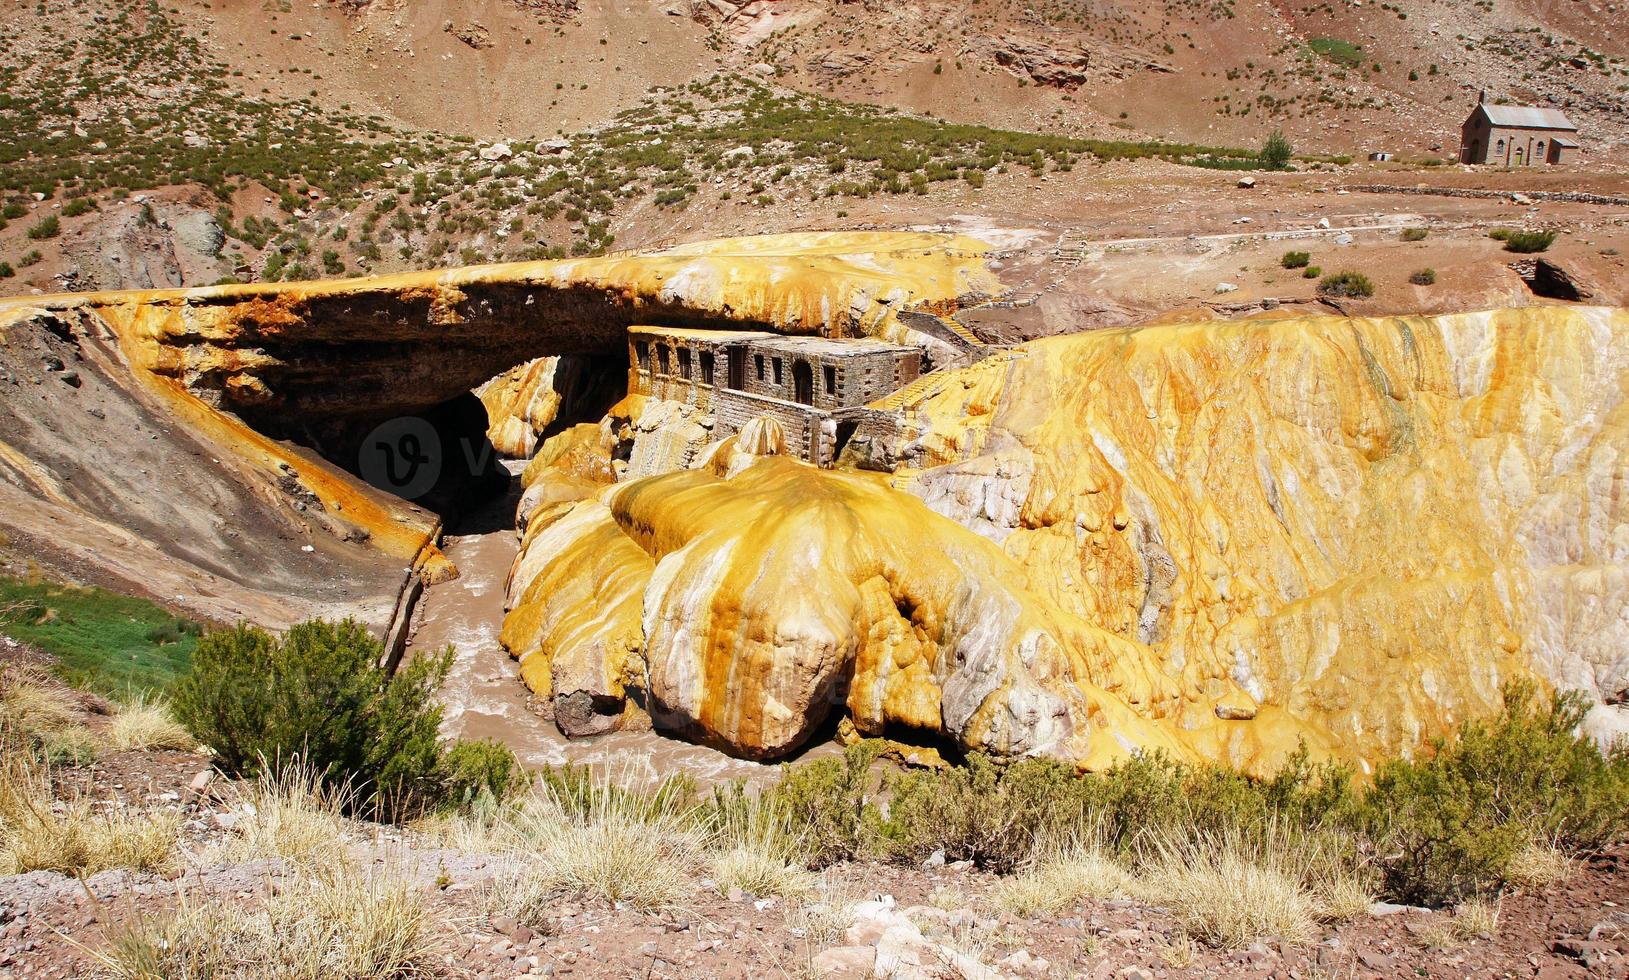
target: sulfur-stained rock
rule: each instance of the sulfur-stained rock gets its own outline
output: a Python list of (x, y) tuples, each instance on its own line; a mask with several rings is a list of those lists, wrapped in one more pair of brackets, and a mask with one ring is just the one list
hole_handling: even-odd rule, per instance
[[(591, 630), (563, 633), (557, 616), (520, 597), (504, 640), (528, 664), (560, 657), (569, 674), (584, 651), (615, 636), (624, 680), (642, 688), (657, 724), (763, 757), (788, 751), (837, 704), (865, 734), (910, 727), (1004, 754), (1050, 753), (1091, 766), (1149, 745), (1262, 771), (1305, 742), (1316, 754), (1361, 762), (1416, 747), (1465, 718), (1494, 711), (1504, 682), (1527, 677), (1608, 699), (1629, 686), (1629, 667), (1619, 653), (1629, 641), (1629, 515), (1614, 492), (1629, 456), (1629, 312), (1586, 308), (1529, 308), (1449, 316), (1358, 319), (1326, 317), (1169, 324), (1051, 338), (917, 384), (873, 406), (901, 411), (905, 457), (927, 465), (877, 479), (742, 454), (738, 437), (695, 469), (606, 488), (567, 511), (580, 524), (572, 539), (615, 551), (641, 598)], [(536, 594), (606, 570), (528, 543), (515, 584)], [(1602, 703), (1591, 716), (1592, 731), (1622, 731), (1621, 709)]]
[(636, 680), (643, 685), (654, 725), (723, 745), (746, 756), (776, 757), (798, 747), (837, 705), (866, 733), (892, 726), (916, 729), (1002, 754), (1042, 753), (1103, 762), (1133, 746), (1183, 751), (1179, 743), (1137, 717), (1130, 702), (1161, 697), (1160, 683), (1143, 651), (1063, 611), (1026, 588), (1026, 573), (989, 542), (937, 515), (879, 478), (821, 470), (783, 456), (765, 456), (726, 477), (711, 469), (688, 470), (617, 486), (551, 517), (546, 531), (535, 513), (509, 588), (512, 604), (502, 642), (521, 658), (523, 675), (539, 694), (586, 690), (610, 700)]
[(1265, 765), (1295, 745), (1278, 727), (1286, 714), (1315, 729), (1333, 752), (1359, 760), (1414, 746), (1466, 717), (1492, 710), (1504, 681), (1529, 675), (1600, 698), (1624, 687), (1629, 594), (1623, 574), (1629, 513), (1610, 490), (1622, 477), (1629, 435), (1621, 393), (1629, 379), (1629, 312), (1603, 309), (1530, 308), (1439, 317), (1266, 319), (1106, 331), (1031, 343), (1009, 363), (994, 411), (970, 416), (956, 391), (930, 396), (915, 411), (948, 440), (978, 447), (970, 458), (898, 477), (938, 510), (996, 539), (1029, 572), (1035, 589), (1086, 620), (1151, 648), (1185, 702), (1232, 682), (1250, 697), (1217, 699), (1218, 716), (1254, 720), (1189, 728), (1182, 737), (1203, 754), (1245, 765)]
[(594, 419), (603, 416), (609, 408), (626, 394), (626, 368), (617, 358), (574, 355), (543, 357), (522, 363), (475, 389), (488, 413), (488, 437), (497, 451), (515, 458), (530, 458), (540, 439), (554, 433), (562, 419)]

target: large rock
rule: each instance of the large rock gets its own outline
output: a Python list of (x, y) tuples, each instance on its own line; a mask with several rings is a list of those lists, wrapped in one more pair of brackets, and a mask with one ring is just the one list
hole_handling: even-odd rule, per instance
[(766, 456), (741, 469), (726, 450), (710, 466), (618, 485), (573, 505), (543, 504), (534, 509), (509, 587), (512, 608), (502, 636), (533, 689), (560, 702), (584, 691), (615, 715), (630, 685), (642, 686), (653, 724), (752, 756), (775, 757), (799, 747), (835, 707), (847, 712), (861, 732), (877, 734), (895, 724), (951, 738), (970, 750), (1107, 760), (1131, 745), (1182, 752), (1179, 742), (1138, 718), (1132, 704), (1173, 696), (1146, 651), (1091, 625), (1033, 592), (1024, 569), (990, 543), (873, 476), (827, 471), (781, 456)]
[[(711, 454), (702, 468), (596, 490), (534, 517), (513, 581), (505, 641), (540, 691), (544, 674), (580, 676), (601, 647), (621, 658), (601, 675), (643, 689), (656, 724), (760, 757), (794, 749), (831, 709), (849, 712), (862, 732), (905, 726), (1004, 754), (1056, 754), (1092, 767), (1142, 746), (1269, 770), (1304, 740), (1318, 754), (1362, 762), (1414, 748), (1466, 718), (1495, 711), (1504, 683), (1526, 677), (1607, 699), (1629, 685), (1621, 650), (1629, 643), (1629, 508), (1612, 489), (1628, 476), (1629, 428), (1619, 393), (1629, 387), (1629, 312), (1603, 309), (1536, 308), (1450, 316), (1371, 319), (1307, 318), (1165, 325), (1052, 338), (970, 367), (908, 405), (911, 468), (892, 482), (771, 457), (740, 466), (739, 449)], [(617, 602), (559, 607), (559, 593), (586, 596), (616, 571)], [(1619, 709), (1600, 704), (1592, 725), (1609, 732)]]
[[(488, 413), (509, 452), (525, 452), (540, 434), (599, 413), (625, 376), (626, 326), (642, 322), (769, 326), (787, 333), (908, 337), (894, 314), (914, 302), (939, 310), (998, 285), (983, 264), (985, 245), (971, 239), (915, 233), (781, 235), (690, 244), (661, 252), (481, 267), (338, 281), (0, 298), (0, 532), (42, 560), (123, 588), (147, 592), (215, 621), (249, 618), (276, 627), (310, 615), (357, 615), (382, 629), (402, 622), (417, 580), (434, 583), (457, 573), (437, 548), (441, 514), (413, 504), (467, 469), (478, 487), (497, 475), (469, 390), (532, 358), (562, 357), (550, 367), (530, 363), (488, 389)], [(104, 213), (133, 236), (113, 242), (102, 284), (171, 282), (194, 254), (187, 244), (213, 249), (215, 233), (181, 206), (154, 202), (151, 220), (134, 200)], [(35, 358), (43, 351), (68, 367), (44, 377)], [(379, 479), (379, 470), (400, 471), (404, 484)], [(174, 246), (164, 224), (181, 224)], [(377, 492), (354, 473), (392, 490)]]

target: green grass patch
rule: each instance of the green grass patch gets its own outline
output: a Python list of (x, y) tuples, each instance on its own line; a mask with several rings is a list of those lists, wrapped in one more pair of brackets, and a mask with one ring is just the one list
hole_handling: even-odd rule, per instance
[(1308, 40), (1308, 47), (1316, 54), (1341, 66), (1350, 68), (1359, 66), (1364, 60), (1363, 49), (1361, 45), (1341, 39), (1324, 37)]
[(0, 576), (0, 630), (16, 639), (39, 647), (60, 659), (59, 672), (70, 684), (116, 696), (163, 691), (188, 670), (200, 630), (198, 624), (174, 615), (151, 602), (102, 589)]

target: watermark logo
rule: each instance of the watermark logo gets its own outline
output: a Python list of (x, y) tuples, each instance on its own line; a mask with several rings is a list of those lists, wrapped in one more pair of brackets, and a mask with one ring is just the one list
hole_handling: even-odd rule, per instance
[(441, 440), (435, 428), (425, 419), (417, 417), (398, 417), (380, 424), (365, 437), (359, 450), (358, 472), (369, 484), (408, 500), (414, 500), (429, 492), (441, 475), (443, 464)]

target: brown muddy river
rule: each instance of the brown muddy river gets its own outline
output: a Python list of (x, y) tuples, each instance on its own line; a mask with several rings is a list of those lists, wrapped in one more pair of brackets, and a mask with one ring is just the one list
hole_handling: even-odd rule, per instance
[[(528, 706), (528, 691), (519, 679), (518, 667), (497, 640), (502, 626), (505, 581), (519, 545), (513, 526), (515, 496), (494, 503), (465, 523), (477, 533), (447, 535), (441, 547), (462, 573), (458, 579), (426, 590), (415, 613), (407, 655), (454, 645), (457, 656), (443, 689), (445, 708), (443, 731), (448, 736), (495, 739), (511, 747), (526, 766), (579, 764), (607, 770), (619, 779), (641, 780), (685, 773), (704, 785), (739, 779), (755, 782), (776, 777), (779, 766), (737, 759), (717, 751), (650, 732), (615, 733), (590, 739), (566, 739), (551, 722), (535, 714)], [(811, 747), (800, 758), (836, 753), (835, 744)]]

